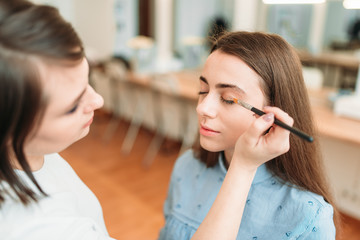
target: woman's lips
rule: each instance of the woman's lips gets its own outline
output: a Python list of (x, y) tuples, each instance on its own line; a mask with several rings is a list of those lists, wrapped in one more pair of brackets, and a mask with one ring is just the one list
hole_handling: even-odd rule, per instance
[(85, 128), (91, 125), (93, 121), (93, 117), (84, 125), (84, 129)]
[(218, 134), (221, 132), (216, 131), (204, 126), (200, 126), (200, 130), (199, 131), (201, 135), (206, 136), (213, 136)]

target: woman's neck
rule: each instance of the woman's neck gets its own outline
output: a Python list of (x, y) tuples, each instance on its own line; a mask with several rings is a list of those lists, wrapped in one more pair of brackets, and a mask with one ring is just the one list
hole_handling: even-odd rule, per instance
[[(30, 167), (31, 171), (37, 171), (41, 169), (44, 164), (44, 157), (43, 155), (41, 156), (27, 156), (26, 159)], [(19, 162), (15, 157), (13, 163), (15, 169), (23, 170), (23, 169)]]
[(229, 166), (233, 155), (233, 151), (227, 150), (226, 150), (222, 152), (223, 156), (223, 162), (226, 168), (227, 170)]
[(35, 171), (39, 170), (43, 167), (44, 163), (44, 156), (42, 155), (40, 156), (28, 156), (27, 158), (29, 165), (31, 169), (31, 171)]

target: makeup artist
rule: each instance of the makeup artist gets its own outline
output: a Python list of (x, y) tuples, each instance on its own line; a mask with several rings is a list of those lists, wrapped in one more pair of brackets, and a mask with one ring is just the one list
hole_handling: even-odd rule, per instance
[[(38, 5), (22, 0), (0, 0), (0, 189), (0, 239), (5, 240), (37, 240), (50, 239), (73, 240), (111, 239), (108, 235), (103, 219), (101, 207), (96, 197), (79, 178), (68, 163), (57, 153), (88, 134), (95, 110), (103, 106), (103, 100), (88, 83), (89, 68), (84, 52), (82, 43), (72, 26), (65, 22), (56, 9), (48, 6)], [(268, 108), (265, 116), (252, 121), (249, 131), (239, 138), (232, 162), (224, 181), (220, 192), (210, 211), (192, 239), (235, 239), (250, 186), (258, 166), (274, 157), (288, 150), (289, 132), (275, 127), (268, 135), (263, 136), (263, 132), (271, 126), (274, 120), (274, 115), (288, 124), (292, 125), (292, 119), (280, 109)], [(207, 72), (205, 76), (212, 85), (210, 76)], [(259, 142), (256, 147), (252, 148), (255, 142)]]

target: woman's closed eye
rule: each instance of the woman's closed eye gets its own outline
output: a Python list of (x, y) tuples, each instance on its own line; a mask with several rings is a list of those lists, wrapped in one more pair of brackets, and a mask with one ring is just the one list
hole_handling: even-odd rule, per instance
[[(220, 95), (220, 100), (225, 103), (228, 104), (234, 104), (233, 98), (235, 97), (229, 96), (225, 96), (227, 97), (221, 96)], [(200, 95), (204, 95), (208, 94), (208, 91), (199, 91), (198, 94)]]
[(227, 104), (231, 104), (229, 105), (234, 104), (234, 101), (232, 99), (234, 98), (228, 98), (230, 99), (226, 98), (222, 97), (224, 96), (220, 96), (220, 100), (223, 102)]
[(78, 108), (78, 104), (76, 104), (73, 108), (68, 111), (67, 114), (71, 114), (75, 112), (76, 112), (77, 108)]

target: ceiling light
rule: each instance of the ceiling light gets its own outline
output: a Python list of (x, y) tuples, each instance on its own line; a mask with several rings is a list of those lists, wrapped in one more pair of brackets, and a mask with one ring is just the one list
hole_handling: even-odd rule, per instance
[(327, 0), (263, 0), (263, 3), (268, 4), (316, 4), (323, 3)]
[(343, 3), (344, 8), (349, 9), (360, 9), (360, 1), (358, 0), (344, 0)]

